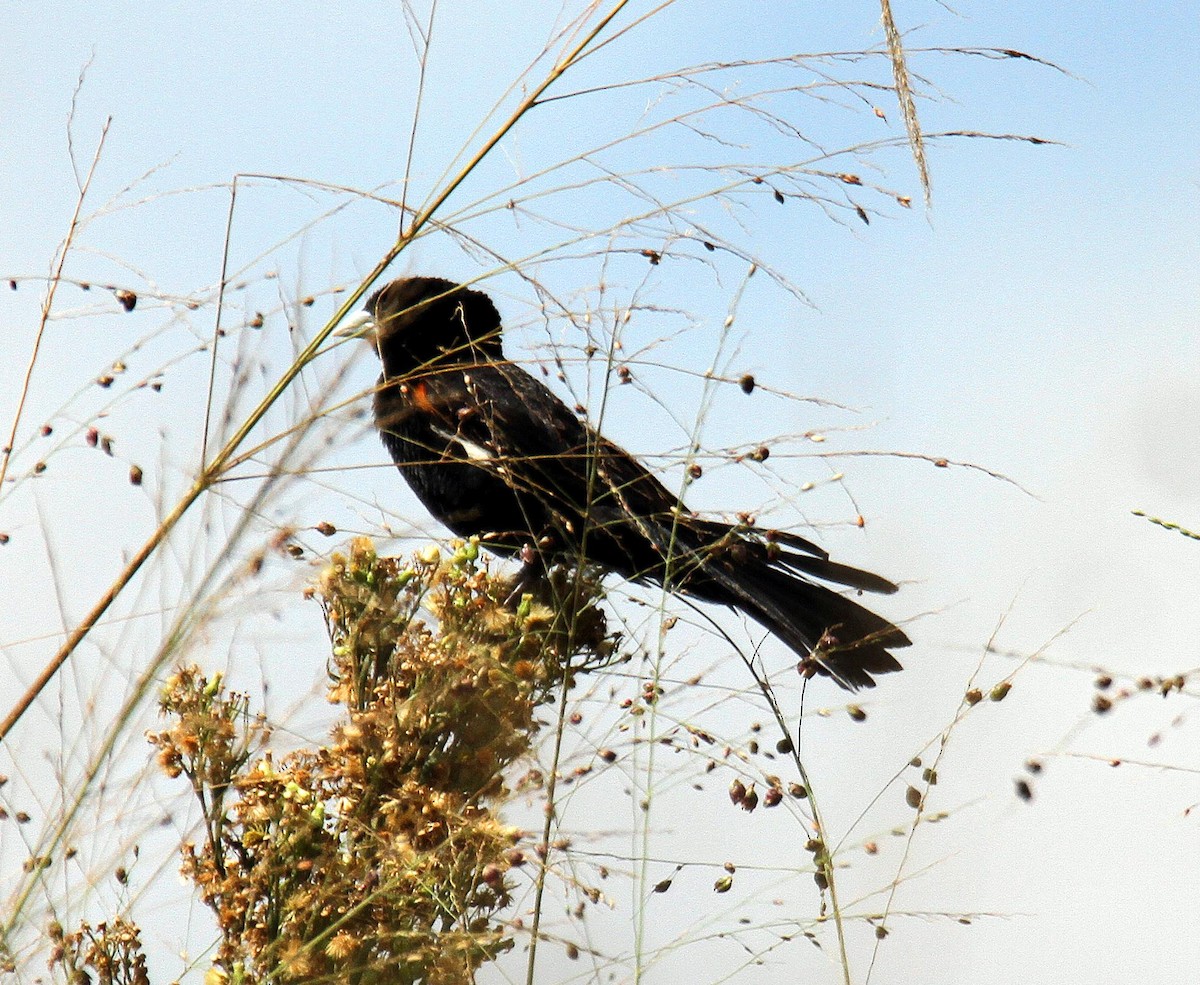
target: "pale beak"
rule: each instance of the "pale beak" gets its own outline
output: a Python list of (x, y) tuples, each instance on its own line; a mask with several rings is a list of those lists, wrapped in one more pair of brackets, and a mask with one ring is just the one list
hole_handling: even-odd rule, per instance
[(371, 341), (375, 335), (377, 326), (373, 316), (370, 312), (363, 310), (347, 317), (332, 334), (336, 337), (349, 338), (363, 338)]

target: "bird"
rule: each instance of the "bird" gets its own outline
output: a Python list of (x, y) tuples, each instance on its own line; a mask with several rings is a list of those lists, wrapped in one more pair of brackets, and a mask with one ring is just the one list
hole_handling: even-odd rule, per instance
[(475, 538), (497, 555), (584, 561), (636, 583), (652, 583), (685, 597), (740, 609), (794, 651), (807, 678), (820, 673), (849, 691), (875, 686), (875, 676), (902, 669), (892, 650), (911, 645), (908, 636), (894, 624), (821, 581), (854, 591), (893, 594), (898, 585), (878, 575), (833, 561), (821, 547), (790, 531), (763, 531), (747, 523), (731, 524), (693, 514), (643, 463), (588, 424), (544, 384), (504, 356), (500, 313), (486, 293), (441, 277), (411, 276), (395, 280), (373, 293), (362, 312), (346, 321), (336, 334), (367, 339), (383, 366), (373, 397), (374, 421), (387, 452), (425, 509), (458, 537)]

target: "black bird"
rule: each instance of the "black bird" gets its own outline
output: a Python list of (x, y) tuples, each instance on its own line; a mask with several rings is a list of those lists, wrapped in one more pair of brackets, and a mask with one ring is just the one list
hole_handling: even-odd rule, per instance
[(503, 554), (580, 557), (631, 580), (652, 582), (705, 601), (736, 607), (763, 625), (803, 658), (805, 670), (828, 675), (846, 689), (874, 686), (873, 675), (902, 669), (890, 650), (911, 643), (901, 629), (843, 595), (808, 579), (817, 578), (861, 591), (893, 593), (897, 586), (877, 575), (833, 562), (821, 548), (792, 533), (759, 531), (695, 517), (635, 458), (588, 426), (540, 382), (503, 357), (500, 315), (488, 296), (441, 278), (411, 277), (394, 281), (372, 295), (365, 312), (339, 331), (340, 335), (361, 335), (375, 346), (383, 367), (374, 398), (375, 421), (388, 452), (426, 509), (459, 537), (479, 536), (486, 546)]

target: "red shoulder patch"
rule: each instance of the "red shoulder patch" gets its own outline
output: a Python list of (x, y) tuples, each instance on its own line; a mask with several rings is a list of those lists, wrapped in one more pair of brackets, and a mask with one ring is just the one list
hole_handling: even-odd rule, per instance
[(410, 391), (413, 402), (419, 410), (425, 413), (431, 414), (435, 413), (435, 407), (429, 396), (428, 387), (427, 383), (421, 381), (412, 386)]

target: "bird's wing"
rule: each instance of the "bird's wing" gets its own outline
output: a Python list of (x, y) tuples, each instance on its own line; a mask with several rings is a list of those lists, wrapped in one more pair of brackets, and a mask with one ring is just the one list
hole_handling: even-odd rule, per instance
[(535, 499), (547, 516), (577, 544), (589, 529), (588, 557), (635, 577), (668, 554), (678, 499), (637, 460), (588, 426), (542, 383), (515, 365), (497, 363), (447, 369), (430, 378), (425, 398), (440, 435), (455, 439), (466, 457), (478, 466), (490, 469), (526, 499)]
[(796, 534), (772, 531), (768, 540), (756, 532), (694, 517), (665, 485), (630, 454), (589, 427), (541, 382), (513, 364), (495, 363), (460, 367), (440, 373), (426, 396), (432, 432), (443, 442), (456, 442), (465, 460), (494, 472), (527, 501), (526, 516), (540, 516), (578, 543), (588, 529), (588, 556), (631, 577), (648, 576), (662, 581), (670, 557), (671, 581), (687, 581), (693, 568), (710, 569), (713, 558), (734, 547), (751, 564), (770, 565), (867, 591), (893, 592), (896, 586), (878, 576), (829, 561), (826, 551)]

